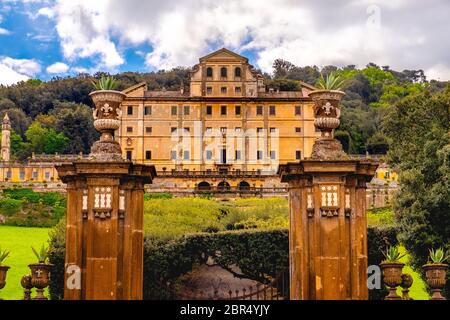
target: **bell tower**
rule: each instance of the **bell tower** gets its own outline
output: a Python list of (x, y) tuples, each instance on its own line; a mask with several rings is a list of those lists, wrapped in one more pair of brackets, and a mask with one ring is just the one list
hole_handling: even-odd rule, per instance
[(2, 130), (1, 151), (1, 159), (4, 161), (10, 161), (10, 137), (11, 125), (9, 117), (7, 113), (6, 113), (3, 119), (2, 124)]

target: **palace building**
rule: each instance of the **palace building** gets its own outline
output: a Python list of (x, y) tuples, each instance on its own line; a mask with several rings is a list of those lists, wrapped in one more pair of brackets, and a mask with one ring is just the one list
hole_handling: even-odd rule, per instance
[(281, 91), (266, 87), (264, 78), (249, 62), (247, 58), (225, 49), (221, 49), (199, 59), (198, 64), (193, 67), (190, 76), (189, 91), (181, 89), (177, 91), (148, 91), (145, 82), (122, 91), (127, 95), (122, 104), (122, 117), (121, 126), (117, 135), (122, 147), (124, 158), (142, 163), (155, 165), (159, 176), (154, 182), (154, 188), (178, 188), (210, 190), (217, 188), (227, 189), (238, 188), (244, 189), (255, 188), (284, 188), (275, 174), (279, 164), (300, 160), (310, 156), (315, 139), (320, 136), (314, 125), (313, 104), (308, 94), (316, 88), (305, 83), (301, 83), (297, 91), (289, 92)]

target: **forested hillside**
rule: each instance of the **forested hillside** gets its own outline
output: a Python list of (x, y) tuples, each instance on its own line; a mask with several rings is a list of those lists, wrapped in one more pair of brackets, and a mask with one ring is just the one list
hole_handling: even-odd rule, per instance
[[(75, 77), (57, 78), (47, 82), (31, 80), (7, 87), (0, 85), (0, 116), (7, 112), (12, 121), (13, 130), (12, 137), (12, 155), (17, 159), (25, 159), (33, 153), (88, 153), (91, 144), (99, 137), (92, 125), (91, 101), (88, 95), (93, 89), (91, 82), (92, 78), (99, 78), (102, 74), (98, 73), (94, 75), (82, 74)], [(401, 72), (392, 70), (387, 66), (380, 67), (371, 63), (363, 69), (358, 69), (352, 65), (342, 68), (327, 66), (321, 69), (315, 66), (299, 67), (287, 61), (278, 59), (274, 62), (272, 75), (265, 74), (267, 87), (284, 90), (297, 90), (300, 81), (314, 85), (322, 74), (326, 75), (334, 71), (347, 80), (343, 89), (347, 94), (342, 103), (342, 124), (336, 135), (343, 143), (349, 153), (385, 153), (388, 147), (385, 136), (380, 132), (380, 123), (389, 108), (404, 97), (428, 90), (432, 92), (439, 91), (445, 87), (445, 83), (433, 81), (428, 82), (422, 70), (405, 70)], [(189, 68), (176, 68), (172, 70), (147, 73), (128, 72), (115, 75), (120, 90), (146, 80), (150, 90), (178, 90), (182, 85), (189, 91)]]

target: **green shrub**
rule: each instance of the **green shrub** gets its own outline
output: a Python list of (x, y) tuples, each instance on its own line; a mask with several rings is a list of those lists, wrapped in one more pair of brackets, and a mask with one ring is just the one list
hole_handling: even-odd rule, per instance
[(6, 215), (7, 216), (11, 216), (15, 215), (20, 212), (23, 202), (22, 200), (19, 200), (7, 198), (2, 198), (4, 199), (0, 199), (0, 214)]
[(145, 193), (144, 196), (144, 200), (159, 199), (172, 199), (173, 197), (174, 196), (170, 193), (154, 193), (156, 194)]

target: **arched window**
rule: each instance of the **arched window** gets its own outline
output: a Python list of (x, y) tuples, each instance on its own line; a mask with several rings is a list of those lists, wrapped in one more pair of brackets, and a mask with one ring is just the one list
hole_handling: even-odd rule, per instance
[(197, 187), (199, 191), (200, 190), (209, 190), (211, 189), (211, 185), (208, 182), (204, 181), (202, 182), (200, 182)]
[(221, 181), (218, 185), (218, 189), (221, 190), (230, 190), (230, 188), (231, 188), (229, 183), (225, 181)]
[(249, 183), (245, 181), (241, 181), (238, 186), (240, 190), (246, 190), (250, 189), (250, 185)]
[(206, 76), (208, 77), (212, 77), (213, 75), (213, 69), (210, 67), (208, 67), (206, 71)]
[(227, 76), (227, 69), (226, 67), (222, 67), (220, 70), (221, 77), (226, 78)]
[(235, 77), (241, 77), (241, 68), (240, 67), (236, 67), (235, 70)]

